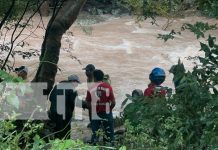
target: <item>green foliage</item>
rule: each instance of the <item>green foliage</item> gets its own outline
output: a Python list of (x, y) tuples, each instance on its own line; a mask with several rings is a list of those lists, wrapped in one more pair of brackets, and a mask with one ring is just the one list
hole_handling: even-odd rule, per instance
[[(28, 2), (28, 0), (16, 0), (15, 3), (15, 5), (10, 16), (13, 19), (15, 19), (22, 14)], [(12, 0), (0, 0), (0, 16), (1, 18), (3, 14), (4, 15), (10, 7), (12, 2)], [(27, 11), (31, 11), (37, 7), (37, 2), (39, 1), (35, 0), (31, 0), (28, 6), (28, 7)]]
[(218, 1), (216, 0), (168, 0), (120, 0), (125, 3), (128, 8), (136, 14), (139, 18), (139, 19), (143, 19), (152, 18), (154, 22), (155, 20), (155, 16), (163, 16), (169, 19), (177, 16), (181, 16), (185, 10), (190, 9), (195, 9), (197, 8), (204, 14), (211, 17), (218, 17)]
[[(32, 122), (29, 121), (23, 124), (22, 128), (19, 130), (17, 130), (16, 123), (17, 122), (11, 121), (0, 120), (0, 133), (1, 137), (0, 140), (0, 149), (15, 149), (17, 150), (22, 148), (20, 148), (21, 144), (21, 140), (27, 144), (23, 145), (23, 148), (28, 149), (30, 149), (32, 146), (30, 142), (27, 141), (31, 141), (31, 138), (35, 136), (40, 129), (42, 129), (43, 125), (41, 124), (36, 124)], [(40, 141), (41, 143), (43, 142), (41, 141)]]
[[(69, 149), (90, 150), (99, 150), (100, 148), (96, 146), (91, 146), (87, 144), (85, 144), (81, 141), (77, 140), (78, 141), (70, 140), (58, 140), (60, 139), (50, 140), (47, 144), (43, 139), (43, 138), (38, 135), (38, 132), (43, 128), (43, 124), (36, 123), (28, 121), (29, 122), (24, 123), (24, 125), (20, 132), (18, 130), (16, 127), (16, 123), (12, 121), (0, 121), (0, 136), (1, 134), (0, 141), (0, 149), (17, 149), (15, 150), (24, 149), (30, 149), (34, 150), (49, 149), (53, 150), (62, 149)], [(21, 138), (24, 143), (25, 140), (25, 144), (21, 144)], [(106, 147), (103, 148), (106, 149), (110, 149), (112, 148)]]
[(83, 9), (89, 12), (94, 15), (111, 14), (115, 15), (119, 15), (123, 13), (127, 13), (128, 11), (122, 4), (122, 0), (87, 0), (87, 1)]
[[(53, 150), (60, 149), (71, 149), (88, 150), (111, 149), (113, 149), (110, 147), (100, 146), (93, 146), (86, 144), (81, 141), (68, 140), (62, 139), (63, 140), (56, 139), (50, 140), (46, 142), (45, 142), (44, 138), (47, 138), (43, 136), (51, 136), (49, 135), (44, 135), (45, 126), (43, 122), (41, 121), (18, 120), (16, 120), (16, 116), (19, 115), (14, 112), (5, 112), (1, 109), (0, 108), (0, 113), (2, 118), (2, 114), (7, 113), (8, 117), (8, 120), (1, 120), (0, 123), (0, 149), (17, 149), (15, 150), (24, 149), (30, 149), (34, 150), (49, 149)], [(0, 85), (1, 85), (0, 89), (1, 93), (0, 98), (0, 105), (2, 106), (4, 102), (4, 98), (3, 94), (5, 86), (7, 86), (6, 82), (7, 83), (20, 82), (25, 82), (21, 79), (13, 76), (9, 74), (4, 71), (0, 71), (0, 77), (2, 80)], [(14, 90), (12, 86), (11, 89), (12, 87), (8, 100), (8, 105), (10, 105), (13, 107), (18, 107), (19, 103), (18, 97), (16, 95), (16, 86)], [(23, 95), (28, 91), (32, 91), (30, 89), (26, 89), (26, 87), (19, 86), (20, 94)], [(125, 150), (125, 147), (121, 147), (120, 150)], [(52, 136), (50, 132), (48, 133)]]
[(200, 42), (201, 48), (200, 50), (204, 52), (205, 56), (203, 57), (199, 57), (199, 59), (202, 65), (194, 67), (194, 69), (193, 74), (198, 77), (197, 80), (203, 85), (209, 89), (214, 90), (212, 91), (216, 94), (218, 93), (216, 88), (215, 87), (217, 84), (218, 86), (218, 74), (217, 70), (218, 66), (218, 46), (216, 43), (215, 45), (216, 38), (211, 36), (210, 35), (207, 41), (209, 42), (207, 44), (201, 43)]
[[(24, 82), (24, 80), (23, 80), (19, 77), (15, 77), (11, 75), (4, 71), (1, 71), (0, 69), (0, 78), (2, 81), (0, 85), (1, 104), (2, 103), (6, 102), (13, 107), (16, 107), (14, 108), (18, 109), (20, 103), (18, 98), (16, 88), (6, 84), (6, 83), (19, 82)], [(24, 94), (24, 93), (26, 89), (21, 89), (19, 90), (24, 92), (20, 92)], [(5, 93), (6, 88), (10, 89), (10, 92), (9, 91)], [(0, 113), (3, 113), (1, 109), (0, 108)], [(11, 94), (8, 94), (6, 93), (10, 93)], [(20, 85), (19, 87), (21, 87)]]
[(143, 0), (123, 0), (123, 1), (127, 6), (132, 11), (140, 18), (138, 19), (144, 19), (151, 18), (153, 19), (152, 23), (155, 23), (155, 17), (158, 16), (163, 16), (169, 19), (177, 15), (179, 15), (184, 8), (185, 3), (181, 0)]
[(218, 46), (215, 41), (216, 41), (216, 37), (209, 36), (207, 43), (200, 43), (201, 47), (200, 51), (204, 52), (205, 56), (203, 57), (199, 57), (200, 64), (196, 65), (192, 71), (186, 71), (183, 64), (179, 61), (177, 65), (175, 65), (171, 68), (170, 72), (174, 74), (174, 81), (176, 89), (176, 93), (168, 97), (167, 99), (156, 97), (151, 98), (147, 97), (132, 97), (128, 94), (128, 98), (133, 102), (128, 104), (124, 110), (124, 117), (126, 121), (125, 125), (127, 130), (122, 144), (131, 147), (130, 149), (197, 149), (205, 149), (212, 150), (218, 148), (218, 93), (217, 88), (218, 82)]
[(218, 18), (218, 1), (216, 0), (196, 0), (197, 4), (198, 4), (199, 8), (202, 12), (204, 14), (211, 17), (215, 17)]
[(173, 30), (168, 34), (158, 34), (158, 37), (156, 38), (164, 40), (164, 42), (166, 42), (170, 39), (174, 39), (175, 37), (175, 35), (181, 35), (182, 31), (186, 30), (190, 30), (189, 31), (194, 33), (194, 34), (197, 38), (197, 39), (201, 38), (205, 38), (205, 32), (218, 29), (217, 24), (211, 25), (207, 24), (209, 23), (199, 22), (194, 23), (196, 24), (188, 24), (190, 23), (183, 24), (182, 28), (181, 26), (181, 31), (177, 32)]
[[(123, 0), (123, 2), (127, 5), (125, 6), (129, 7), (130, 11), (133, 11), (136, 16), (137, 14), (138, 20), (139, 21), (143, 19), (151, 18), (154, 20), (151, 22), (155, 24), (155, 16), (160, 13), (159, 11), (157, 13), (157, 10), (162, 10), (161, 11), (161, 15), (166, 13), (166, 7), (164, 6), (162, 7), (159, 2), (155, 3), (151, 2), (153, 1), (141, 0)], [(154, 4), (156, 5), (153, 5)]]
[(23, 78), (17, 77), (15, 77), (4, 71), (0, 70), (0, 79), (4, 81), (5, 82), (25, 82), (21, 79)]
[(168, 41), (170, 39), (174, 39), (175, 38), (174, 35), (177, 34), (182, 34), (179, 32), (176, 33), (173, 29), (169, 34), (158, 34), (158, 37), (156, 38), (164, 40), (164, 42)]
[[(39, 123), (35, 123), (31, 121), (20, 120), (16, 120), (17, 115), (20, 115), (15, 112), (18, 108), (20, 104), (20, 100), (18, 97), (17, 91), (20, 94), (18, 95), (23, 96), (27, 91), (31, 90), (25, 86), (23, 86), (19, 85), (19, 89), (14, 85), (16, 84), (9, 84), (12, 83), (16, 83), (18, 84), (24, 82), (20, 77), (15, 77), (11, 75), (4, 71), (0, 71), (1, 84), (0, 85), (0, 107), (1, 105), (0, 111), (1, 117), (6, 118), (7, 115), (7, 120), (1, 120), (0, 123), (0, 149), (18, 149), (23, 148), (28, 149), (32, 147), (32, 143), (31, 139), (35, 136), (37, 136), (38, 131), (41, 131), (43, 127), (43, 124)], [(3, 106), (7, 107), (5, 112), (4, 108), (2, 108)], [(43, 140), (40, 142), (43, 143)], [(6, 114), (6, 116), (2, 115)]]
[(63, 140), (55, 139), (57, 140), (50, 141), (49, 146), (50, 144), (50, 148), (51, 150), (64, 149), (62, 150), (67, 149), (72, 149), (87, 150), (98, 150), (100, 149), (96, 146), (91, 146), (87, 145), (82, 142), (78, 140), (77, 141), (71, 140)]
[(197, 21), (194, 25), (190, 24), (187, 23), (183, 25), (182, 29), (185, 30), (183, 29), (187, 29), (192, 32), (196, 35), (197, 39), (202, 38), (204, 38), (204, 34), (206, 31), (218, 29), (217, 24), (213, 25), (209, 25), (208, 23), (198, 22)]

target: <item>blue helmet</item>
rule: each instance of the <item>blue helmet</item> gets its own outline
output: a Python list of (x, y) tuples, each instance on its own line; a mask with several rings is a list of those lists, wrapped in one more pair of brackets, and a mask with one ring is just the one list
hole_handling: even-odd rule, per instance
[(166, 74), (165, 76), (165, 71), (161, 68), (155, 67), (157, 68), (154, 68), (150, 74), (149, 78), (151, 82), (157, 85), (158, 85), (162, 84), (165, 80)]

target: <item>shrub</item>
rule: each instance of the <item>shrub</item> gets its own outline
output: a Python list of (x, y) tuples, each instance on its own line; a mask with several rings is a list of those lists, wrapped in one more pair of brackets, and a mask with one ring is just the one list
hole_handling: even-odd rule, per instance
[[(28, 0), (16, 0), (15, 2), (15, 6), (13, 8), (11, 15), (11, 16), (14, 20), (17, 16), (20, 16), (23, 12), (27, 4)], [(4, 0), (0, 0), (0, 16), (1, 18), (3, 14), (4, 15), (10, 7), (12, 3), (12, 0), (7, 0), (9, 1)], [(29, 6), (27, 10), (27, 11), (31, 11), (37, 7), (37, 0), (31, 0), (28, 6)]]
[(216, 0), (198, 0), (197, 2), (199, 6), (199, 10), (201, 10), (203, 14), (207, 15), (208, 16), (218, 18), (218, 1)]
[(144, 149), (142, 148), (156, 149), (214, 149), (218, 147), (218, 93), (217, 89), (218, 81), (218, 45), (215, 43), (216, 37), (209, 36), (206, 43), (200, 43), (202, 52), (206, 55), (203, 57), (199, 57), (200, 64), (195, 66), (192, 71), (185, 71), (184, 65), (179, 61), (177, 65), (174, 65), (170, 71), (174, 74), (174, 81), (176, 88), (176, 93), (170, 96), (166, 99), (155, 97), (151, 98), (143, 97), (134, 98), (129, 95), (129, 99), (133, 102), (128, 104), (124, 110), (124, 116), (126, 123), (127, 132), (125, 133), (125, 137), (122, 144), (128, 145), (133, 149)]

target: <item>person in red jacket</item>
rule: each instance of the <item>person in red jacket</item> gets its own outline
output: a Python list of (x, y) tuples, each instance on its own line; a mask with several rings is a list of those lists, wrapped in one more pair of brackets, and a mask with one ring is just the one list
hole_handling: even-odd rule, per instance
[(151, 73), (150, 72), (149, 78), (151, 82), (148, 86), (148, 87), (144, 92), (144, 96), (149, 96), (147, 97), (156, 96), (163, 96), (165, 97), (167, 93), (167, 92), (161, 85), (165, 80), (166, 77), (165, 72), (162, 68), (157, 68), (159, 67), (155, 68), (154, 68)]
[(103, 129), (106, 136), (103, 140), (112, 144), (113, 146), (114, 138), (114, 137), (113, 116), (112, 111), (116, 104), (115, 99), (112, 88), (108, 83), (104, 82), (103, 81), (104, 77), (104, 73), (100, 70), (95, 70), (93, 74), (94, 74), (94, 78), (95, 84), (87, 91), (87, 95), (86, 99), (88, 106), (91, 110), (91, 121), (92, 135), (91, 142), (95, 145), (98, 141), (98, 135), (97, 131), (100, 129), (102, 124), (103, 124)]

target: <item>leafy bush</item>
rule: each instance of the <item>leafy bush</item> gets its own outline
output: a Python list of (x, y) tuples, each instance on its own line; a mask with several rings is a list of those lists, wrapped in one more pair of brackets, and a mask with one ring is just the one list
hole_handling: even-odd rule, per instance
[[(81, 141), (77, 140), (78, 141), (70, 140), (64, 140), (66, 139), (61, 140), (57, 139), (51, 140), (49, 142), (45, 142), (43, 137), (38, 136), (39, 131), (43, 128), (43, 124), (41, 124), (30, 122), (25, 123), (23, 129), (22, 127), (22, 131), (17, 130), (17, 129), (13, 121), (0, 121), (0, 149), (17, 149), (15, 150), (24, 149), (32, 149), (32, 150), (49, 149), (53, 150), (60, 149), (71, 149), (92, 150), (99, 150), (100, 148), (96, 146), (92, 146), (87, 144), (85, 144)], [(105, 149), (109, 149), (109, 147), (104, 147)]]
[[(18, 16), (22, 14), (28, 2), (28, 0), (16, 0), (15, 2), (15, 6), (13, 8), (13, 12), (12, 10), (11, 16), (12, 18), (16, 18)], [(7, 0), (9, 1), (4, 0), (0, 0), (0, 17), (5, 14), (10, 7), (12, 3), (12, 0)], [(37, 0), (31, 0), (28, 6), (27, 11), (31, 11), (35, 8), (37, 7)]]
[(155, 97), (151, 98), (145, 97), (128, 97), (133, 103), (128, 104), (124, 110), (124, 116), (126, 123), (127, 132), (125, 133), (125, 137), (122, 144), (129, 146), (133, 149), (142, 149), (146, 148), (153, 149), (210, 149), (212, 150), (218, 148), (218, 93), (217, 89), (218, 81), (218, 45), (215, 43), (216, 37), (209, 36), (206, 43), (200, 43), (201, 47), (200, 51), (204, 52), (205, 56), (203, 57), (199, 57), (200, 64), (196, 65), (192, 71), (185, 71), (183, 64), (179, 61), (177, 65), (174, 65), (170, 71), (175, 75), (173, 79), (176, 89), (176, 93), (170, 96), (166, 99)]
[(121, 0), (87, 0), (87, 1), (83, 9), (84, 10), (89, 12), (94, 15), (108, 14), (119, 15), (122, 13), (126, 13), (129, 11), (121, 4)]
[[(45, 124), (41, 121), (37, 120), (32, 121), (28, 120), (27, 121), (23, 120), (16, 120), (16, 118), (17, 114), (13, 112), (4, 112), (4, 110), (0, 106), (0, 110), (1, 118), (3, 114), (7, 113), (8, 119), (6, 120), (1, 120), (0, 123), (0, 149), (30, 149), (34, 150), (45, 149), (50, 149), (54, 150), (59, 149), (71, 149), (92, 150), (98, 150), (101, 148), (108, 149), (112, 149), (109, 147), (105, 147), (93, 146), (86, 144), (81, 141), (68, 140), (62, 139), (63, 140), (55, 139), (51, 139), (53, 133), (49, 132), (45, 133), (46, 128)], [(4, 82), (8, 83), (15, 82), (24, 82), (21, 78), (15, 77), (9, 74), (4, 71), (0, 71), (0, 75), (1, 83)], [(4, 90), (2, 90), (4, 84), (0, 85), (1, 90), (0, 95), (0, 105), (2, 106), (5, 101), (2, 95)], [(15, 103), (11, 103), (11, 107), (16, 107), (16, 105), (12, 105)], [(12, 98), (11, 101), (15, 101), (17, 100)]]
[(127, 7), (142, 19), (143, 18), (153, 18), (153, 20), (155, 16), (163, 16), (168, 18), (172, 18), (177, 16), (181, 16), (185, 10), (190, 9), (195, 9), (197, 8), (204, 14), (211, 17), (218, 17), (218, 1), (216, 0), (120, 0), (123, 1), (125, 3)]
[(163, 16), (168, 18), (171, 17), (178, 15), (178, 13), (182, 13), (180, 12), (187, 8), (185, 8), (186, 3), (182, 0), (155, 0), (157, 1), (151, 0), (123, 0), (123, 1), (134, 13), (140, 17), (150, 18), (154, 18), (156, 16)]
[(199, 6), (199, 8), (202, 12), (204, 14), (211, 17), (215, 17), (218, 18), (218, 1), (216, 0), (197, 0), (197, 2)]

